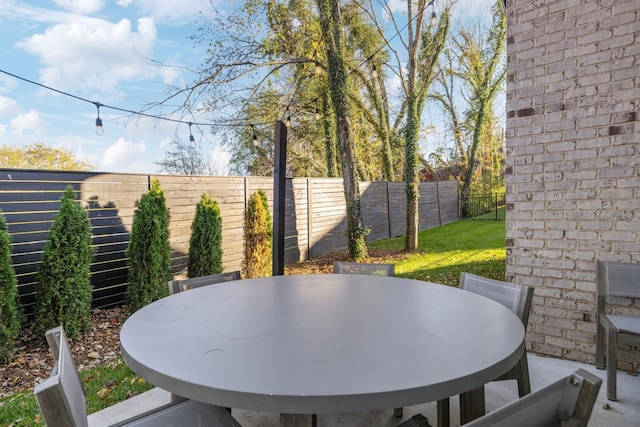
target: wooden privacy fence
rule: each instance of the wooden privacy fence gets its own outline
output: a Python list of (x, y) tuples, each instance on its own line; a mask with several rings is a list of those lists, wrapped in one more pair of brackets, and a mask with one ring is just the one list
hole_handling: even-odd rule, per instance
[[(12, 262), (18, 277), (20, 299), (27, 315), (32, 313), (35, 300), (36, 275), (49, 230), (60, 206), (60, 199), (67, 185), (72, 185), (77, 196), (88, 209), (96, 251), (91, 268), (94, 307), (107, 307), (123, 304), (128, 282), (128, 267), (126, 254), (136, 201), (149, 190), (152, 177), (158, 179), (170, 210), (170, 243), (172, 250), (172, 270), (176, 278), (185, 277), (189, 242), (196, 206), (204, 192), (209, 195), (220, 205), (222, 221), (223, 266), (225, 271), (240, 270), (243, 257), (243, 223), (246, 200), (258, 189), (264, 189), (272, 209), (273, 193), (273, 177), (227, 177), (119, 174), (107, 173), (0, 169), (0, 209), (5, 217), (12, 240)], [(285, 263), (289, 264), (346, 248), (346, 212), (342, 178), (295, 178), (286, 180)], [(404, 235), (406, 226), (406, 202), (405, 185), (401, 182), (365, 182), (360, 185), (364, 225), (371, 230), (366, 239), (373, 241)], [(420, 183), (420, 230), (427, 229), (458, 220), (458, 184), (454, 181)]]

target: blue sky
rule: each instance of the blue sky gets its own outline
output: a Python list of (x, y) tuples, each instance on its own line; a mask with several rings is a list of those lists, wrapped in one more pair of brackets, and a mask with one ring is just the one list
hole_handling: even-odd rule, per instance
[[(211, 8), (209, 0), (68, 0), (30, 1), (0, 0), (0, 69), (10, 73), (85, 99), (128, 110), (140, 111), (167, 94), (171, 87), (182, 87), (194, 77), (188, 70), (199, 68), (205, 55), (188, 37), (197, 34), (197, 22), (200, 12)], [(130, 115), (101, 107), (100, 114), (104, 122), (104, 135), (98, 136), (95, 132), (96, 107), (92, 104), (53, 92), (0, 73), (0, 145), (24, 145), (39, 143), (69, 149), (79, 157), (88, 160), (98, 172), (159, 173), (159, 167), (153, 163), (162, 160), (175, 134), (188, 141), (189, 130), (187, 125)], [(193, 135), (213, 160), (215, 174), (225, 174), (227, 156), (207, 132), (193, 127)], [(487, 16), (491, 2), (476, 0), (459, 0), (456, 9), (464, 11), (466, 15)], [(207, 123), (207, 117), (185, 116), (178, 112), (169, 117), (179, 120)], [(153, 115), (164, 116), (171, 107), (146, 111)], [(391, 0), (400, 7), (404, 0)]]

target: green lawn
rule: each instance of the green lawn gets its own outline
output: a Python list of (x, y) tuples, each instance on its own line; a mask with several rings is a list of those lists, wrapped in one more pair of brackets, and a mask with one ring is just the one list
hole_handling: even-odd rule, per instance
[[(396, 276), (423, 280), (456, 286), (461, 272), (469, 272), (487, 277), (503, 280), (505, 269), (505, 225), (503, 221), (463, 220), (421, 232), (419, 236), (419, 252), (395, 264)], [(150, 389), (152, 386), (136, 375), (119, 358), (108, 363), (82, 372), (81, 376), (87, 400), (88, 414), (123, 400), (128, 396)], [(43, 425), (32, 391), (28, 391), (0, 398), (0, 425), (14, 427)], [(375, 242), (369, 246), (373, 248), (400, 250), (404, 249), (404, 237)]]
[[(419, 253), (411, 256), (407, 259), (396, 263), (395, 270), (397, 276), (422, 280), (456, 286), (461, 272), (468, 272), (504, 281), (505, 267), (505, 225), (503, 221), (491, 221), (465, 220), (448, 224), (444, 226), (423, 231), (419, 235)], [(372, 243), (371, 248), (383, 248), (401, 250), (404, 246), (404, 237)]]
[[(130, 396), (138, 394), (153, 387), (132, 372), (120, 357), (91, 369), (81, 372), (81, 378), (85, 394), (88, 413), (92, 413), (123, 400)], [(41, 418), (32, 390), (5, 397), (0, 399), (0, 425), (10, 427), (45, 426), (44, 422)]]

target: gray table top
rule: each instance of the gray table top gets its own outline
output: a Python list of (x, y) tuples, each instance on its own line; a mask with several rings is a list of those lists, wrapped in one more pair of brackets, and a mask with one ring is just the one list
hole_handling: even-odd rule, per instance
[(472, 390), (500, 376), (515, 364), (524, 351), (524, 328), (518, 317), (502, 305), (476, 294), (447, 286), (407, 279), (362, 275), (327, 274), (319, 275), (283, 276), (228, 282), (194, 289), (159, 300), (137, 311), (123, 325), (120, 336), (123, 358), (132, 370), (153, 384), (182, 396), (227, 407), (282, 413), (330, 413), (387, 409), (432, 401)]

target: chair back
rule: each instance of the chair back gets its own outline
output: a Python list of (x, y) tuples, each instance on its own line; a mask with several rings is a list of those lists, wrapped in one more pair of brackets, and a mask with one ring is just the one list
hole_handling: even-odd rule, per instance
[(521, 398), (465, 425), (465, 427), (510, 427), (514, 426), (541, 427), (564, 425), (574, 427), (586, 427), (590, 418), (601, 385), (602, 379), (583, 369), (579, 369), (572, 374), (554, 383)]
[(605, 296), (615, 296), (640, 298), (640, 263), (627, 263), (604, 261), (597, 261), (597, 280), (598, 294)]
[(395, 276), (394, 268), (394, 264), (368, 263), (344, 262), (339, 262), (335, 261), (333, 265), (333, 274), (361, 274), (365, 275), (392, 276)]
[(461, 272), (459, 287), (466, 290), (482, 295), (502, 304), (514, 312), (522, 321), (525, 328), (527, 327), (534, 289), (530, 287), (487, 278), (469, 273)]
[(241, 276), (239, 271), (233, 271), (231, 272), (223, 273), (186, 279), (180, 280), (173, 280), (168, 282), (169, 292), (170, 295), (180, 292), (199, 287), (219, 283), (236, 280), (240, 280)]
[(74, 362), (63, 328), (59, 326), (46, 332), (46, 338), (55, 361), (50, 377), (43, 382), (35, 386), (34, 393), (37, 403), (48, 427), (87, 427), (87, 419), (84, 394), (81, 381)]

